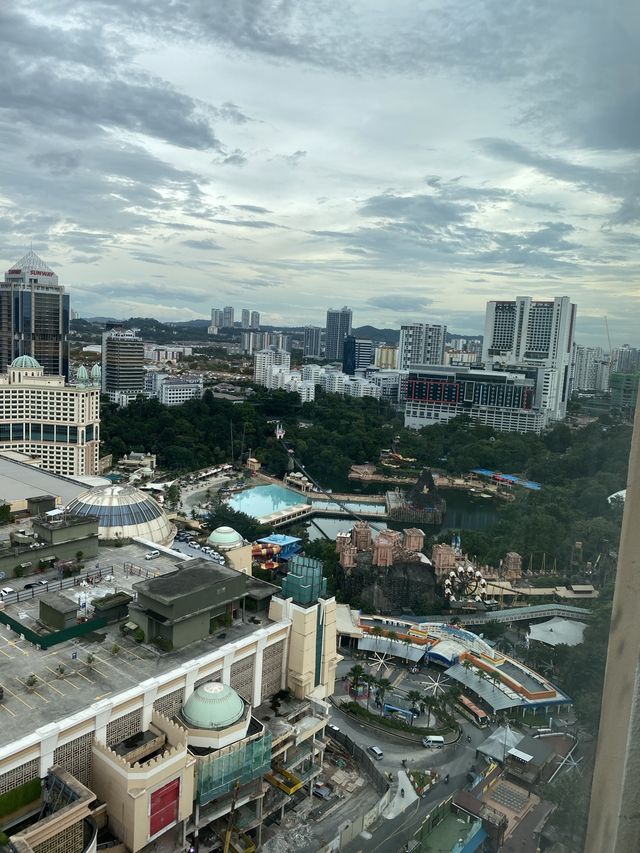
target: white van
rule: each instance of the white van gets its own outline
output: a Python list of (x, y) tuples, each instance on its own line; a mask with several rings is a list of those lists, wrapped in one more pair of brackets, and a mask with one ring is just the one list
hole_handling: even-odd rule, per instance
[(382, 750), (378, 747), (373, 745), (368, 748), (368, 752), (377, 760), (382, 760), (384, 754)]
[(160, 552), (157, 550), (152, 550), (145, 554), (145, 560), (151, 560), (156, 558), (160, 556)]
[(426, 736), (422, 738), (422, 745), (426, 748), (442, 748), (444, 745), (444, 738), (441, 736)]

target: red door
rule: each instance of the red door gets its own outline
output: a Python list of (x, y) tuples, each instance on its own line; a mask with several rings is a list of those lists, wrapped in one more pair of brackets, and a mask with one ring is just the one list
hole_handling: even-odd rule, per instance
[(178, 818), (178, 810), (180, 786), (180, 780), (176, 779), (151, 794), (150, 827), (150, 837), (154, 836), (164, 828), (176, 822)]

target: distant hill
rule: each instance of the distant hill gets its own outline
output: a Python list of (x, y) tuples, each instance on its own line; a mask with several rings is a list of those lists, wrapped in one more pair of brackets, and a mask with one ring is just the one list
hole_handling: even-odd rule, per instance
[(389, 343), (392, 344), (398, 344), (400, 333), (399, 329), (379, 329), (370, 325), (363, 326), (354, 328), (352, 331), (353, 336), (362, 339)]

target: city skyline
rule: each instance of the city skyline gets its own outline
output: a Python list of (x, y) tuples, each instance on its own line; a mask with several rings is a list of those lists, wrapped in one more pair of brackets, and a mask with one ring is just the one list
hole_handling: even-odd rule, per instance
[[(8, 80), (0, 96), (5, 125), (1, 155), (3, 236), (0, 255), (6, 270), (30, 245), (59, 272), (80, 314), (150, 315), (166, 321), (206, 317), (214, 291), (221, 305), (251, 302), (273, 323), (320, 324), (327, 306), (348, 301), (360, 323), (393, 328), (418, 320), (469, 333), (481, 331), (486, 300), (565, 293), (580, 307), (576, 337), (587, 345), (606, 345), (603, 316), (608, 316), (614, 346), (638, 343), (633, 317), (637, 313), (638, 173), (633, 164), (640, 140), (628, 103), (634, 99), (630, 74), (637, 34), (634, 15), (611, 11), (603, 27), (595, 3), (582, 4), (580, 28), (575, 27), (572, 9), (545, 4), (527, 12), (486, 0), (470, 18), (460, 3), (435, 2), (426, 17), (422, 4), (352, 3), (347, 9), (310, 1), (292, 5), (263, 1), (246, 8), (229, 5), (212, 19), (195, 3), (178, 18), (166, 3), (132, 5), (113, 0), (95, 6), (23, 0), (1, 14)], [(601, 73), (589, 60), (605, 56)], [(22, 48), (37, 43), (37, 53)]]

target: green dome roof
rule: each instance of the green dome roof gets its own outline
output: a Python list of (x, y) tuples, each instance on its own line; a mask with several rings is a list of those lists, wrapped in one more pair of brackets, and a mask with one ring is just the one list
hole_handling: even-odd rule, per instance
[(14, 359), (11, 364), (11, 368), (37, 369), (41, 367), (41, 366), (37, 360), (31, 356), (27, 355), (23, 355)]
[(243, 537), (236, 531), (232, 528), (227, 526), (221, 526), (212, 531), (208, 538), (208, 542), (218, 548), (231, 548), (239, 546), (244, 543)]
[(191, 727), (199, 729), (217, 730), (226, 728), (239, 720), (243, 715), (245, 706), (243, 700), (230, 686), (217, 682), (209, 682), (196, 689), (183, 706), (182, 711), (182, 716)]

